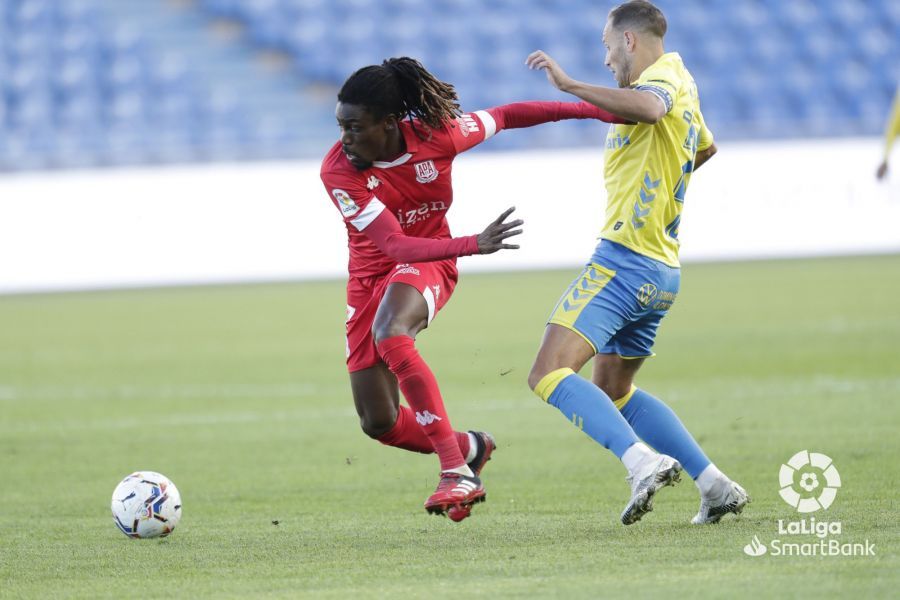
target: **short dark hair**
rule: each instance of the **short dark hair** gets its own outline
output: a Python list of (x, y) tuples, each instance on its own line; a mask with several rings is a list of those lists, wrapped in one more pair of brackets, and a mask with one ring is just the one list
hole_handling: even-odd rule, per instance
[(619, 5), (609, 12), (610, 26), (618, 30), (624, 30), (629, 29), (653, 34), (662, 39), (667, 31), (667, 23), (665, 17), (660, 9), (647, 0), (632, 0)]
[(408, 57), (389, 58), (380, 65), (367, 66), (355, 72), (343, 85), (338, 95), (338, 102), (363, 105), (378, 119), (393, 113), (399, 120), (415, 117), (433, 130), (441, 127), (442, 122), (460, 116), (460, 107), (457, 94), (453, 86), (438, 79), (417, 60)]

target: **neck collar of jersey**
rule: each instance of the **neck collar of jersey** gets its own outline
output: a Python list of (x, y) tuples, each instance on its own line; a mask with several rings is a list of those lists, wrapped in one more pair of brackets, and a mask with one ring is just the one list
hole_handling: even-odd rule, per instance
[(665, 52), (655, 61), (644, 70), (638, 76), (630, 85), (632, 87), (636, 86), (638, 82), (643, 75), (643, 72), (652, 67), (662, 62), (667, 61), (671, 61), (682, 62), (679, 52)]
[[(373, 161), (372, 166), (376, 168), (385, 169), (401, 165), (409, 161), (412, 157), (414, 153), (418, 151), (419, 143), (419, 139), (408, 120), (403, 120), (398, 125), (405, 142), (407, 151), (397, 158), (392, 161)], [(417, 127), (422, 128), (421, 123), (417, 123)]]

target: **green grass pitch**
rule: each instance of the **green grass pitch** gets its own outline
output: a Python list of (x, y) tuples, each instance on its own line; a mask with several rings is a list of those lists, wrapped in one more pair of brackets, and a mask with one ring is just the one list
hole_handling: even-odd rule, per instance
[[(747, 488), (754, 500), (741, 518), (698, 529), (688, 523), (699, 501), (690, 478), (659, 493), (654, 512), (627, 529), (617, 522), (629, 494), (621, 464), (528, 391), (525, 381), (549, 309), (578, 270), (464, 276), (452, 302), (420, 339), (420, 349), (437, 374), (455, 427), (491, 430), (500, 447), (483, 474), (490, 497), (461, 525), (425, 514), (421, 504), (437, 483), (437, 459), (385, 447), (365, 437), (358, 428), (343, 364), (343, 282), (0, 297), (0, 598), (127, 597), (152, 594), (179, 597), (624, 597), (894, 597), (900, 581), (898, 506), (900, 363), (900, 256), (685, 266), (680, 297), (659, 333), (656, 358), (646, 364), (638, 383), (672, 404), (715, 462)], [(802, 448), (832, 456), (844, 482), (831, 509), (812, 516), (842, 523), (841, 541), (875, 543), (875, 557), (749, 557), (741, 550), (756, 534), (764, 543), (777, 537), (777, 522), (800, 517), (778, 495), (779, 465)], [(158, 470), (173, 479), (183, 495), (183, 520), (172, 536), (163, 540), (129, 540), (114, 527), (109, 513), (110, 493), (121, 478), (137, 469)]]

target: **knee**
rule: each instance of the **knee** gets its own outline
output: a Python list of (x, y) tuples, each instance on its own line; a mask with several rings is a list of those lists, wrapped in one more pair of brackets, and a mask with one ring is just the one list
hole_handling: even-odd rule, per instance
[(530, 389), (534, 391), (543, 378), (552, 372), (560, 368), (567, 366), (556, 351), (552, 348), (547, 348), (543, 343), (535, 359), (528, 376), (528, 384)]
[(608, 374), (600, 373), (596, 378), (595, 383), (611, 400), (616, 401), (626, 396), (631, 390), (632, 383), (630, 379), (618, 378), (611, 376)]
[(405, 333), (402, 328), (392, 321), (386, 321), (381, 323), (377, 322), (372, 326), (372, 334), (376, 344), (377, 344), (387, 339), (401, 335)]
[(363, 432), (369, 437), (376, 440), (382, 437), (393, 428), (396, 418), (391, 419), (384, 416), (376, 416), (366, 415), (360, 417), (360, 426)]
[(581, 368), (594, 354), (593, 348), (576, 333), (558, 325), (548, 325), (533, 365), (528, 377), (528, 385), (533, 391), (546, 376), (560, 369), (570, 369), (574, 372), (578, 372)]
[(527, 379), (528, 385), (531, 390), (535, 390), (535, 389), (539, 383), (552, 369), (548, 369), (542, 365), (535, 363), (530, 372)]
[(386, 319), (382, 320), (376, 320), (372, 328), (372, 333), (375, 343), (377, 344), (387, 339), (399, 336), (406, 336), (415, 339), (417, 333), (427, 325), (427, 321), (411, 325), (400, 320), (396, 319)]

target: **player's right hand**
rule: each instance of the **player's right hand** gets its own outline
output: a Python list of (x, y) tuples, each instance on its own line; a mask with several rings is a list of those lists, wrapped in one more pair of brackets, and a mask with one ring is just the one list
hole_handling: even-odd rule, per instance
[(573, 81), (554, 59), (541, 50), (537, 50), (529, 55), (526, 60), (526, 66), (531, 70), (540, 69), (545, 70), (548, 80), (553, 86), (562, 91), (567, 91)]
[(505, 211), (485, 229), (482, 233), (477, 236), (479, 254), (490, 254), (502, 249), (519, 249), (518, 245), (503, 243), (505, 239), (522, 233), (522, 229), (514, 229), (523, 225), (524, 221), (520, 219), (514, 220), (509, 222), (505, 222), (506, 218), (510, 216), (516, 207), (511, 207)]

